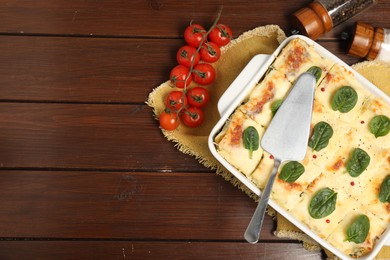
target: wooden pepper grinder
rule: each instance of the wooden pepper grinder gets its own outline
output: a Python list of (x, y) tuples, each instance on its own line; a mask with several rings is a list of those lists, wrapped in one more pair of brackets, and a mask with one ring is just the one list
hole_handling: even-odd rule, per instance
[(379, 27), (375, 28), (371, 25), (363, 22), (355, 22), (352, 32), (352, 36), (348, 45), (347, 52), (348, 54), (356, 57), (365, 58), (369, 60), (375, 60), (390, 61), (390, 30)]
[(305, 35), (314, 40), (330, 30), (337, 25), (357, 14), (377, 2), (377, 0), (349, 0), (345, 1), (335, 0), (316, 0), (305, 7), (294, 13), (291, 18), (291, 23), (293, 27), (292, 34), (300, 33)]

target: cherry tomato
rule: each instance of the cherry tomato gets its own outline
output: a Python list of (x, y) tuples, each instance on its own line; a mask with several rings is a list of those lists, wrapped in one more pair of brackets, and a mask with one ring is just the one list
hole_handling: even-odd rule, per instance
[(191, 24), (185, 29), (184, 34), (184, 38), (187, 44), (196, 48), (199, 47), (202, 41), (205, 34), (206, 34), (206, 30), (201, 25), (197, 24)]
[(182, 122), (187, 126), (193, 128), (200, 126), (203, 123), (204, 119), (204, 115), (203, 111), (199, 108), (195, 107), (188, 107), (181, 116)]
[(168, 111), (170, 110), (166, 110), (162, 112), (159, 118), (160, 126), (161, 127), (166, 130), (170, 130), (168, 131), (174, 130), (178, 127), (180, 123), (178, 114), (174, 112)]
[(193, 66), (197, 65), (199, 62), (200, 58), (200, 54), (198, 53), (196, 48), (191, 46), (185, 45), (186, 46), (182, 46), (178, 51), (176, 57), (178, 63), (189, 68), (190, 68), (192, 64), (193, 62)]
[(196, 66), (195, 65), (193, 72), (192, 71), (194, 83), (195, 82), (202, 85), (207, 85), (212, 83), (215, 79), (216, 74), (215, 70), (210, 64), (206, 63), (201, 63)]
[(208, 42), (203, 44), (201, 49), (200, 50), (200, 56), (203, 61), (210, 63), (216, 62), (220, 57), (221, 53), (219, 46), (216, 43), (212, 42)]
[(219, 46), (224, 46), (230, 42), (233, 36), (232, 31), (229, 27), (223, 24), (217, 24), (211, 31), (208, 36), (209, 40), (210, 41), (215, 43)]
[[(192, 81), (192, 76), (190, 73), (189, 68), (186, 67), (182, 65), (178, 65), (172, 69), (170, 75), (170, 80), (173, 85), (179, 88), (184, 88), (184, 87), (189, 85)], [(187, 81), (186, 79), (187, 77)]]
[(193, 88), (192, 88), (187, 91), (188, 101), (189, 105), (201, 108), (206, 106), (209, 101), (210, 97), (209, 93), (208, 92), (205, 88), (199, 87), (195, 87)]
[(165, 104), (167, 108), (174, 111), (178, 111), (183, 108), (187, 107), (188, 101), (187, 96), (183, 93), (185, 92), (174, 90), (176, 91), (171, 91), (167, 96), (165, 100)]

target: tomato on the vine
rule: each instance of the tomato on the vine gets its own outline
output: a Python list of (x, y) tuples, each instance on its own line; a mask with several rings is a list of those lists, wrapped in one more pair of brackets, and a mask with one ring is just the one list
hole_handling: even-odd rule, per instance
[(203, 44), (201, 49), (200, 50), (200, 56), (203, 61), (210, 63), (216, 62), (220, 57), (221, 53), (219, 46), (216, 43), (212, 42), (207, 42)]
[(216, 74), (215, 70), (210, 64), (206, 63), (199, 63), (198, 65), (194, 67), (192, 74), (194, 82), (195, 82), (202, 85), (207, 85), (212, 83), (213, 82), (214, 82)]
[(173, 85), (179, 88), (184, 88), (185, 86), (189, 86), (192, 81), (192, 76), (190, 73), (190, 69), (182, 65), (178, 65), (172, 69), (170, 75), (170, 80)]
[(182, 46), (178, 51), (176, 57), (178, 63), (189, 68), (190, 68), (192, 64), (193, 62), (193, 66), (197, 65), (199, 63), (200, 59), (200, 54), (198, 53), (196, 48), (191, 46), (185, 45), (186, 46)]
[(207, 33), (205, 29), (201, 25), (197, 24), (191, 24), (185, 29), (184, 34), (184, 38), (187, 44), (196, 48), (199, 47), (205, 34)]
[(192, 106), (202, 108), (206, 106), (209, 101), (210, 97), (209, 93), (205, 88), (201, 87), (195, 87), (193, 88), (192, 88), (187, 91), (188, 101), (189, 105)]
[(209, 40), (210, 41), (215, 43), (219, 46), (224, 46), (230, 42), (233, 36), (232, 31), (229, 27), (223, 24), (217, 24), (211, 31), (208, 36)]
[(163, 129), (171, 131), (171, 130), (175, 130), (180, 124), (180, 122), (178, 114), (175, 112), (170, 111), (167, 109), (161, 113), (161, 114), (159, 118), (160, 125)]
[(165, 104), (167, 108), (174, 111), (178, 111), (183, 108), (187, 107), (188, 101), (188, 99), (184, 92), (175, 90), (173, 91), (171, 91), (167, 96), (165, 100)]
[(194, 128), (199, 126), (203, 123), (204, 119), (204, 115), (203, 111), (199, 108), (195, 107), (188, 107), (181, 115), (181, 119), (183, 123), (184, 124), (189, 127)]

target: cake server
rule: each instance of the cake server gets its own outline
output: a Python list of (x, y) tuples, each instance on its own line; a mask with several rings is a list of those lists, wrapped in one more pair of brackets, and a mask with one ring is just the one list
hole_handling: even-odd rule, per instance
[(297, 80), (275, 115), (263, 136), (260, 144), (262, 148), (274, 157), (274, 164), (273, 169), (266, 186), (261, 195), (260, 200), (253, 216), (245, 232), (244, 237), (249, 243), (256, 243), (258, 242), (261, 229), (273, 184), (280, 164), (285, 161), (297, 161), (302, 160), (305, 156), (309, 137), (316, 80), (315, 76), (311, 73), (303, 73)]

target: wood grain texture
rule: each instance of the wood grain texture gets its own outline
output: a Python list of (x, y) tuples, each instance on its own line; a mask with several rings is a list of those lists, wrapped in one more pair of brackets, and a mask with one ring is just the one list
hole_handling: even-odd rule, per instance
[(163, 136), (158, 126), (158, 121), (153, 118), (151, 109), (144, 105), (111, 105), (89, 104), (53, 104), (31, 103), (4, 103), (0, 104), (0, 136), (4, 137), (0, 149), (0, 168), (47, 168), (104, 169), (127, 170), (141, 169), (145, 171), (209, 171), (190, 156), (181, 153), (169, 142)]
[[(0, 24), (0, 32), (24, 34), (57, 34), (94, 36), (98, 35), (107, 36), (177, 37), (181, 37), (184, 28), (193, 20), (206, 26), (211, 26), (219, 8), (223, 5), (223, 13), (221, 21), (230, 24), (236, 36), (249, 29), (266, 24), (278, 24), (286, 31), (290, 29), (289, 15), (310, 3), (311, 1), (304, 0), (285, 2), (263, 0), (254, 2), (249, 0), (223, 1), (215, 0), (208, 0), (200, 2), (195, 0), (187, 1), (169, 1), (155, 0), (143, 1), (139, 0), (133, 1), (118, 0), (112, 1), (106, 0), (97, 2), (92, 0), (82, 1), (74, 1), (58, 0), (49, 2), (41, 0), (32, 2), (25, 0), (21, 1), (3, 0), (0, 9), (2, 20)], [(349, 27), (356, 20), (370, 21), (378, 26), (389, 27), (389, 22), (386, 18), (386, 10), (390, 9), (390, 4), (388, 0), (383, 0), (369, 10), (356, 16), (323, 37), (323, 38), (334, 39), (339, 36), (340, 31)]]
[[(164, 259), (325, 259), (323, 253), (305, 251), (300, 242), (274, 237), (275, 222), (267, 215), (259, 244), (251, 245), (244, 242), (243, 233), (256, 206), (252, 199), (189, 156), (181, 153), (163, 137), (145, 100), (152, 89), (168, 79), (169, 72), (176, 63), (175, 56), (177, 50), (183, 43), (183, 30), (192, 20), (208, 28), (212, 23), (219, 8), (224, 6), (220, 22), (230, 25), (235, 36), (261, 25), (276, 24), (288, 33), (290, 28), (288, 15), (311, 2), (307, 0), (291, 1), (208, 0), (202, 1), (151, 0), (145, 1), (108, 0), (94, 1), (56, 0), (52, 1), (0, 0), (0, 197), (0, 259)], [(339, 38), (341, 32), (349, 30), (357, 19), (390, 29), (390, 0), (380, 0), (377, 5), (351, 19), (320, 38), (319, 43), (350, 65), (361, 60), (345, 55), (345, 44)]]
[[(0, 84), (2, 88), (0, 95), (0, 100), (25, 101), (76, 102), (115, 103), (144, 103), (150, 91), (169, 79), (169, 72), (176, 64), (176, 51), (185, 41), (181, 39), (147, 39), (117, 39), (95, 38), (43, 37), (32, 37), (0, 36), (0, 61)], [(345, 55), (344, 49), (339, 42), (321, 42), (321, 44), (349, 64), (355, 63), (358, 59)]]
[[(109, 241), (105, 242), (95, 241), (52, 241), (48, 242), (44, 241), (4, 241), (0, 243), (0, 258), (5, 259), (20, 259), (19, 257), (26, 259), (73, 259), (77, 258), (88, 259), (183, 259), (191, 260), (206, 259), (256, 259), (279, 260), (289, 260), (294, 259), (311, 260), (322, 259), (322, 252), (310, 252), (305, 250), (300, 244), (264, 243), (253, 245), (245, 243), (219, 242), (208, 243), (204, 242), (157, 242), (149, 241), (145, 242), (129, 241)], [(281, 250), (287, 250), (289, 253), (285, 255), (280, 254)]]
[(180, 153), (173, 145), (164, 138), (158, 126), (158, 121), (153, 118), (151, 109), (142, 105), (65, 104), (8, 103), (0, 103), (0, 157), (0, 168), (54, 168), (61, 169), (65, 168), (84, 169), (128, 170), (161, 171), (209, 171), (192, 157)]
[(23, 37), (1, 36), (0, 41), (0, 47), (3, 51), (0, 54), (0, 80), (1, 87), (0, 100), (17, 100), (89, 102), (124, 103), (138, 102), (143, 103), (146, 99), (149, 92), (156, 86), (169, 79), (169, 70), (176, 65), (175, 56), (176, 52), (183, 40), (137, 39), (76, 38), (62, 37)]
[[(0, 238), (35, 238), (56, 239), (60, 238), (150, 240), (218, 240), (226, 241), (243, 240), (243, 232), (256, 205), (250, 198), (215, 174), (199, 173), (178, 173), (130, 172), (62, 171), (0, 171), (0, 197), (8, 199), (0, 200)], [(278, 240), (272, 233), (274, 226), (273, 220), (267, 216), (260, 240)]]
[(21, 1), (17, 2), (5, 1), (0, 10), (3, 23), (0, 27), (1, 32), (23, 33), (64, 34), (89, 35), (116, 35), (126, 36), (181, 37), (183, 29), (193, 20), (206, 26), (211, 25), (221, 5), (223, 6), (223, 15), (220, 22), (229, 22), (236, 35), (262, 24), (268, 24), (272, 21), (278, 21), (283, 27), (288, 28), (288, 14), (308, 3), (303, 0), (291, 2), (287, 5), (263, 0), (254, 2), (249, 0), (229, 1), (206, 0), (201, 3), (197, 1), (166, 1), (158, 0), (142, 1), (138, 0), (129, 2), (121, 0), (109, 1), (72, 1), (58, 0), (53, 2), (39, 1)]

